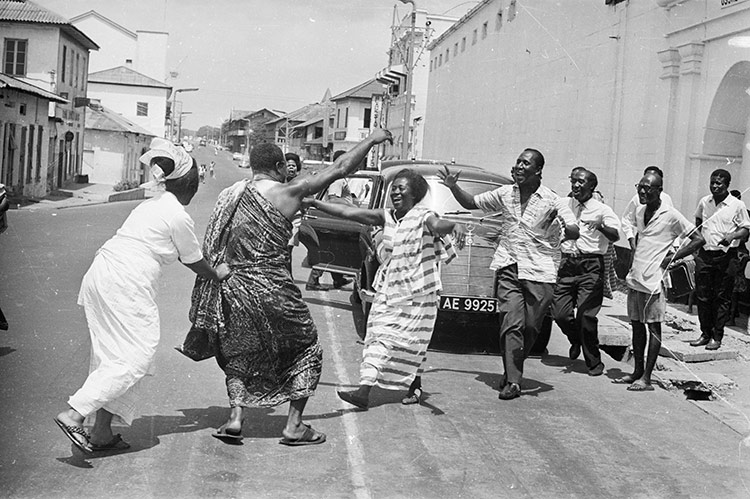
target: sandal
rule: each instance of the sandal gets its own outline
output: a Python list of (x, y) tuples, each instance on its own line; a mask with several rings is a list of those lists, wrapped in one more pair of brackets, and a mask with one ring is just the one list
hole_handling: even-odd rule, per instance
[[(53, 419), (63, 432), (76, 447), (83, 452), (88, 454), (94, 451), (91, 447), (89, 434), (81, 427), (76, 425), (67, 425), (56, 417)], [(82, 437), (82, 439), (77, 437)]]
[(420, 404), (423, 392), (420, 386), (412, 391), (408, 392), (406, 397), (402, 399), (401, 403), (404, 405)]

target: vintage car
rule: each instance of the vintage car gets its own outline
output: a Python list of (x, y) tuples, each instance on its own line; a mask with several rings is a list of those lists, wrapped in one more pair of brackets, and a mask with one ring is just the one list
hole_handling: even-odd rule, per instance
[[(441, 267), (443, 289), (440, 297), (437, 321), (430, 348), (436, 350), (495, 353), (499, 350), (498, 343), (499, 314), (495, 294), (495, 275), (489, 268), (496, 246), (498, 223), (478, 210), (465, 210), (453, 197), (449, 190), (438, 181), (437, 173), (446, 163), (437, 161), (423, 160), (407, 161), (384, 161), (380, 171), (362, 170), (347, 178), (353, 204), (363, 207), (381, 209), (392, 206), (389, 194), (392, 180), (396, 173), (404, 168), (414, 169), (425, 177), (431, 187), (425, 202), (445, 219), (463, 223), (469, 231), (465, 246), (454, 261)], [(355, 277), (351, 301), (354, 306), (354, 319), (360, 336), (364, 337), (366, 319), (374, 294), (372, 283), (379, 264), (375, 248), (382, 229), (340, 219), (311, 208), (305, 214), (305, 222), (312, 230), (319, 254), (314, 268), (342, 273)], [(512, 182), (509, 178), (472, 166), (447, 163), (450, 170), (461, 170), (459, 182), (464, 190), (476, 194), (490, 190)], [(318, 199), (326, 199), (327, 191), (318, 194)]]

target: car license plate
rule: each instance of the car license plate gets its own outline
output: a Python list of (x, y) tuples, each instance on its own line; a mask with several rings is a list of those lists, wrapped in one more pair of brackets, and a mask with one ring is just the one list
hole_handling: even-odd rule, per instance
[(498, 313), (498, 303), (497, 299), (493, 298), (453, 296), (444, 295), (440, 296), (439, 309), (444, 310), (460, 312), (482, 313), (491, 314)]

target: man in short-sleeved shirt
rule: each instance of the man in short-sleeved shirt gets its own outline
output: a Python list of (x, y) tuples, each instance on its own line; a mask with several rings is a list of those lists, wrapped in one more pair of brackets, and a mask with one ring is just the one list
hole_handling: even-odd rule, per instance
[(558, 195), (541, 184), (541, 175), (544, 164), (544, 156), (536, 149), (526, 149), (519, 156), (511, 172), (515, 183), (473, 196), (457, 184), (460, 171), (453, 174), (446, 168), (438, 173), (442, 183), (448, 187), (458, 202), (466, 209), (479, 208), (486, 212), (497, 212), (497, 218), (502, 225), (499, 243), (490, 267), (497, 275), (497, 295), (501, 316), (500, 345), (505, 371), (499, 398), (505, 400), (519, 396), (524, 362), (535, 342), (552, 298), (559, 260), (559, 245), (563, 228), (567, 239), (579, 237), (573, 215)]
[[(703, 239), (685, 217), (672, 207), (665, 206), (661, 201), (662, 177), (654, 173), (648, 173), (642, 177), (637, 187), (640, 205), (635, 212), (636, 241), (632, 264), (625, 280), (629, 288), (627, 308), (633, 332), (634, 373), (615, 380), (615, 382), (629, 384), (628, 391), (652, 391), (651, 377), (661, 346), (661, 325), (666, 307), (663, 285), (664, 272), (671, 263), (691, 254), (704, 243)], [(673, 242), (679, 237), (687, 237), (691, 240), (672, 255)], [(648, 353), (644, 363), (644, 357), (648, 343)]]
[(724, 328), (730, 318), (732, 293), (736, 274), (740, 271), (739, 266), (738, 248), (741, 240), (747, 238), (750, 227), (750, 218), (743, 202), (730, 194), (728, 189), (731, 181), (731, 174), (722, 168), (711, 173), (710, 184), (711, 194), (702, 198), (699, 202), (695, 214), (696, 224), (700, 229), (706, 243), (696, 257), (696, 295), (701, 334), (699, 338), (691, 342), (692, 346), (703, 346), (710, 351), (720, 348), (724, 332)]
[(565, 241), (561, 244), (562, 260), (558, 272), (552, 305), (552, 316), (571, 344), (569, 354), (570, 360), (577, 359), (582, 349), (589, 376), (600, 376), (604, 370), (599, 349), (597, 315), (601, 308), (604, 296), (605, 268), (604, 258), (610, 242), (616, 242), (619, 238), (620, 221), (611, 208), (593, 197), (598, 181), (594, 173), (578, 167), (571, 175), (571, 185), (572, 197), (566, 198), (565, 202), (575, 216), (580, 235), (578, 239)]

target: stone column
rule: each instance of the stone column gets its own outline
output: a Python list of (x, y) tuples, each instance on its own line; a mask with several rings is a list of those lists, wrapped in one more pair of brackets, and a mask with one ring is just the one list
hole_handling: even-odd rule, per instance
[(674, 141), (675, 123), (678, 106), (678, 98), (680, 59), (679, 51), (675, 48), (670, 48), (657, 52), (659, 59), (662, 64), (663, 71), (659, 78), (663, 80), (668, 84), (668, 88), (666, 92), (668, 103), (666, 113), (659, 117), (659, 121), (658, 130), (662, 131), (664, 138), (664, 149), (660, 167), (664, 170), (666, 178), (678, 178), (679, 171), (673, 161), (674, 155)]
[(702, 152), (702, 148), (698, 146), (701, 140), (700, 134), (701, 124), (696, 123), (696, 116), (701, 100), (701, 67), (704, 46), (703, 42), (690, 42), (677, 47), (680, 59), (679, 80), (677, 91), (677, 104), (672, 135), (673, 137), (669, 170), (671, 176), (666, 178), (665, 182), (667, 186), (665, 190), (672, 196), (676, 208), (684, 213), (692, 213), (698, 200), (698, 187), (700, 183), (700, 159), (690, 159), (691, 154)]

